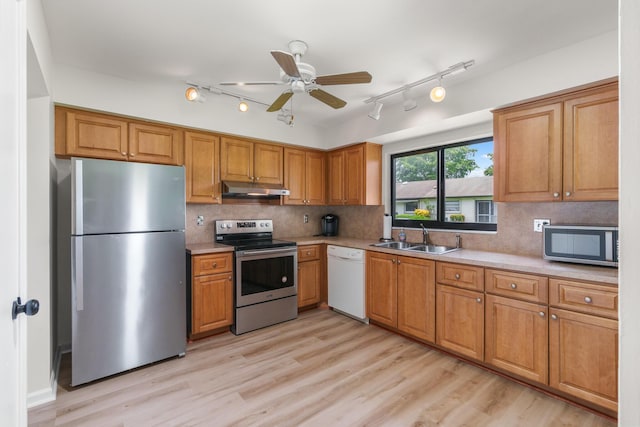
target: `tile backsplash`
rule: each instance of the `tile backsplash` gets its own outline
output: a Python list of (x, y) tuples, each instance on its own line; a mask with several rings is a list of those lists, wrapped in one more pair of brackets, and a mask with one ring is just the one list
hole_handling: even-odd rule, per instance
[[(254, 205), (211, 205), (187, 204), (186, 225), (186, 243), (206, 243), (214, 240), (214, 230), (213, 221), (217, 219), (229, 219), (270, 218), (274, 220), (274, 234), (276, 238), (297, 237), (318, 235), (321, 231), (320, 218), (328, 213), (339, 216), (339, 236), (375, 240), (382, 236), (384, 206), (276, 206)], [(542, 234), (533, 231), (533, 218), (549, 218), (552, 224), (568, 224), (615, 225), (618, 221), (618, 202), (557, 202), (555, 203), (498, 203), (498, 230), (494, 233), (461, 232), (463, 248), (533, 256), (540, 256), (542, 249)], [(430, 231), (431, 242), (438, 244), (455, 245), (455, 232), (434, 231)], [(407, 239), (411, 241), (421, 241), (422, 235), (420, 230), (406, 229)], [(204, 216), (204, 226), (196, 226), (197, 215)], [(304, 214), (309, 215), (309, 223), (304, 223)], [(398, 229), (393, 229), (393, 236), (397, 239)]]

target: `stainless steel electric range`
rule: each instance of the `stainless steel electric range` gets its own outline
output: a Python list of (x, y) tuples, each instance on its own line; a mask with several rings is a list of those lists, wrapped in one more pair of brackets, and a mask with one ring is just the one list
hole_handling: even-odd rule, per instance
[(232, 332), (237, 335), (296, 318), (297, 314), (297, 248), (295, 242), (284, 241), (273, 239), (273, 221), (269, 219), (244, 219), (240, 220), (215, 220), (216, 235), (215, 242), (234, 246), (235, 277), (234, 294), (235, 314)]

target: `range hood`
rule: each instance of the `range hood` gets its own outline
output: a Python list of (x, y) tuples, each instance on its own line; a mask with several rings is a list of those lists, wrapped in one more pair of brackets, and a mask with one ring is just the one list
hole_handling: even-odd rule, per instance
[(278, 184), (251, 183), (232, 181), (222, 181), (222, 195), (229, 197), (277, 197), (290, 194), (289, 190)]

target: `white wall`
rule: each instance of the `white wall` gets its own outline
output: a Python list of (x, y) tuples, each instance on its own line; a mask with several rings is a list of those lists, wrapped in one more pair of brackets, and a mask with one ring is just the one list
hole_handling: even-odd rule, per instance
[(640, 114), (640, 58), (637, 54), (640, 50), (640, 2), (633, 0), (620, 0), (621, 61), (620, 74), (620, 121), (621, 125), (620, 158), (620, 184), (619, 221), (621, 247), (619, 277), (620, 322), (619, 349), (619, 426), (640, 426), (640, 371), (637, 366), (640, 359), (640, 278), (640, 264), (637, 259), (640, 252), (640, 200), (636, 183), (640, 182), (640, 143), (640, 122), (637, 118)]

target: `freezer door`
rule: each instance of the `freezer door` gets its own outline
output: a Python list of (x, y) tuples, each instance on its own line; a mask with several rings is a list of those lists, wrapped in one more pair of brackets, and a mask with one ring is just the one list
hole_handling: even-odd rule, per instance
[(185, 230), (185, 188), (184, 167), (117, 161), (73, 158), (71, 164), (72, 235), (101, 234), (174, 230)]
[(173, 356), (184, 354), (186, 347), (185, 239), (183, 231), (154, 233), (79, 236), (72, 236), (72, 386), (80, 384)]

